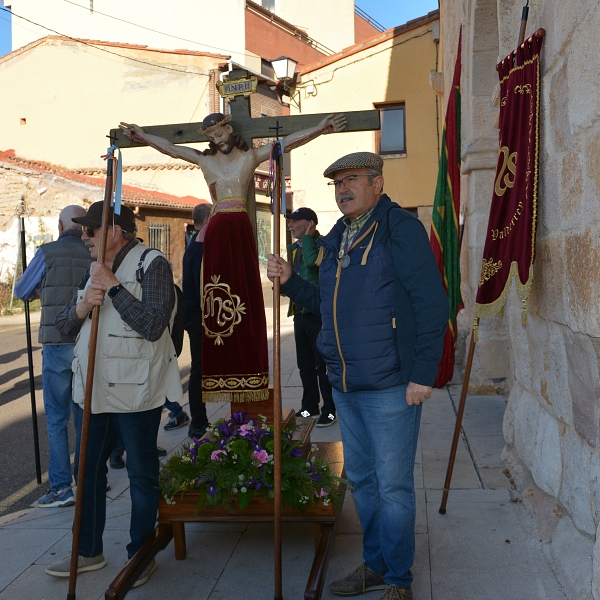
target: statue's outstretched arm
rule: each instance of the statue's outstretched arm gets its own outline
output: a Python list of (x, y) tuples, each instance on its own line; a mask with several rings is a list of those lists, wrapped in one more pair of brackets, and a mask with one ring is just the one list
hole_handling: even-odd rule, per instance
[(202, 156), (201, 152), (195, 149), (184, 146), (175, 145), (167, 140), (158, 136), (148, 134), (140, 127), (134, 124), (128, 124), (121, 121), (119, 128), (123, 130), (125, 136), (134, 141), (141, 141), (156, 149), (162, 153), (172, 157), (182, 159), (195, 164), (199, 164)]
[[(323, 134), (334, 133), (342, 131), (346, 128), (347, 124), (346, 118), (344, 114), (330, 114), (317, 125), (291, 134), (284, 138), (284, 151), (288, 152), (307, 143)], [(255, 155), (259, 164), (270, 157), (270, 145), (266, 145), (255, 150)]]

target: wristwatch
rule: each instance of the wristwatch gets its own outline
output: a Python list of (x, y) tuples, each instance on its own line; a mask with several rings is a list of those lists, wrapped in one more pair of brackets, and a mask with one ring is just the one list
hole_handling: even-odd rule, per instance
[(123, 285), (119, 283), (119, 284), (112, 287), (107, 291), (108, 295), (111, 299), (115, 297), (122, 288), (123, 290)]

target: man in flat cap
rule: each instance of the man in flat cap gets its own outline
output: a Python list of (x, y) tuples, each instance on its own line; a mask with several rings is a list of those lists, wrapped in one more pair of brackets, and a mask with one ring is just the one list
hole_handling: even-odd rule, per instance
[[(321, 316), (311, 312), (297, 303), (290, 301), (288, 316), (293, 316), (297, 364), (303, 388), (302, 405), (296, 416), (305, 418), (318, 417), (316, 427), (326, 427), (336, 423), (336, 414), (331, 385), (328, 378), (326, 365), (317, 347), (317, 338), (321, 329)], [(296, 241), (288, 247), (288, 254), (295, 272), (312, 283), (318, 284), (318, 267), (316, 263), (318, 256), (317, 241), (321, 236), (316, 229), (318, 218), (315, 212), (307, 207), (301, 207), (284, 217), (288, 220), (288, 229)], [(323, 399), (323, 407), (319, 414), (319, 406), (320, 394)]]
[[(175, 301), (172, 270), (168, 261), (159, 251), (147, 248), (136, 239), (135, 213), (123, 205), (119, 215), (110, 210), (104, 263), (98, 262), (103, 202), (92, 203), (85, 216), (72, 219), (83, 226), (82, 238), (94, 260), (82, 280), (78, 292), (57, 316), (55, 325), (63, 335), (77, 335), (73, 365), (73, 400), (83, 406), (86, 381), (91, 325), (90, 313), (95, 305), (101, 307), (96, 350), (97, 361), (93, 385), (78, 564), (78, 572), (96, 570), (105, 566), (102, 540), (106, 516), (107, 461), (119, 433), (125, 447), (132, 502), (128, 558), (132, 557), (154, 532), (159, 496), (159, 465), (156, 442), (165, 397), (178, 400), (183, 396), (176, 354), (168, 327), (172, 318)], [(69, 577), (70, 557), (47, 568), (45, 573), (58, 577)], [(135, 588), (146, 582), (157, 566), (153, 559), (134, 584)]]
[(325, 170), (324, 176), (332, 179), (337, 204), (343, 215), (328, 234), (316, 242), (320, 246), (319, 286), (301, 279), (283, 259), (270, 255), (267, 273), (269, 277), (280, 276), (281, 292), (323, 318), (318, 345), (327, 365), (343, 441), (346, 475), (354, 489), (354, 497), (363, 529), (363, 564), (346, 577), (329, 585), (331, 591), (339, 595), (351, 596), (374, 590), (385, 590), (381, 600), (412, 600), (411, 582), (415, 545), (414, 537), (415, 507), (413, 472), (422, 404), (431, 394), (442, 352), (448, 314), (448, 303), (439, 272), (423, 224), (383, 194), (382, 158), (369, 152), (359, 152), (342, 157)]

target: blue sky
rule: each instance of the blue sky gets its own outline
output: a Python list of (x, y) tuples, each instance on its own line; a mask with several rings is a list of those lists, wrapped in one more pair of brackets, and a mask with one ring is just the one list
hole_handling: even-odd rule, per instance
[(355, 0), (355, 4), (386, 28), (394, 27), (405, 23), (410, 20), (424, 15), (433, 10), (438, 9), (438, 0)]
[[(355, 4), (386, 28), (397, 26), (405, 23), (410, 20), (426, 14), (429, 12), (438, 8), (438, 0), (355, 0)], [(1, 56), (11, 51), (11, 31), (7, 13), (0, 9), (0, 56)], [(0, 0), (0, 7), (4, 8), (4, 0)]]
[[(4, 10), (0, 10), (0, 57), (7, 53), (11, 51), (11, 32), (10, 23), (7, 19), (9, 18), (7, 14)], [(0, 0), (0, 8), (4, 9), (4, 1)]]

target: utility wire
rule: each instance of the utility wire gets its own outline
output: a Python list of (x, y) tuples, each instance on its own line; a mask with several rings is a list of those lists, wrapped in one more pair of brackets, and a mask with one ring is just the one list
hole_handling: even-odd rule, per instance
[(196, 76), (197, 74), (186, 71), (152, 63), (120, 54), (77, 38), (64, 34), (26, 18), (16, 14), (12, 11), (0, 6), (0, 10), (9, 13), (14, 17), (21, 19), (41, 28), (60, 36), (85, 45), (103, 52), (116, 56), (120, 58), (139, 63), (146, 66), (148, 68), (155, 68), (168, 70), (188, 75)]
[[(181, 37), (158, 30), (157, 30), (125, 20), (109, 14), (101, 12), (95, 9), (94, 8), (94, 13), (143, 29), (151, 32), (160, 34), (169, 37), (201, 46), (225, 52), (230, 55), (234, 53), (243, 55), (248, 57), (255, 58), (256, 54), (251, 54), (244, 52), (239, 52), (213, 46), (200, 42)], [(89, 8), (78, 4), (69, 0), (65, 0), (63, 1), (75, 6), (89, 11)]]

